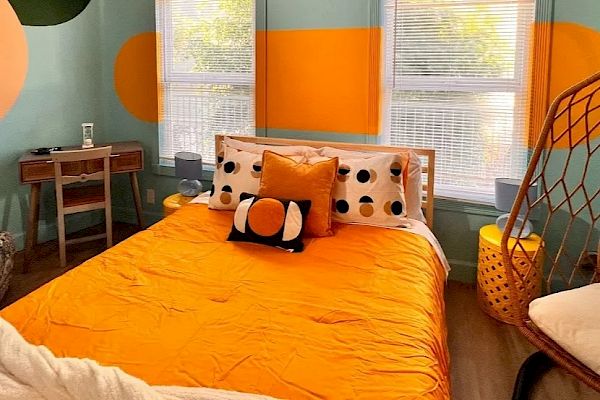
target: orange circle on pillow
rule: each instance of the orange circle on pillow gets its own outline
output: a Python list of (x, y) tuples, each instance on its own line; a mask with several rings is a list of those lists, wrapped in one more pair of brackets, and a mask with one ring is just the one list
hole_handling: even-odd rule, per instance
[(280, 230), (284, 223), (285, 217), (285, 210), (284, 206), (280, 201), (273, 199), (260, 199), (251, 206), (248, 212), (248, 223), (253, 232), (261, 236), (269, 237), (274, 235)]

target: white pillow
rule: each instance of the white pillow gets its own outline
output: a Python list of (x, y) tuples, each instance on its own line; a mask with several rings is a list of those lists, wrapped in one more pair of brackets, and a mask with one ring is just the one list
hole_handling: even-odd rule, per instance
[[(407, 169), (406, 174), (400, 173), (408, 179), (403, 180), (404, 188), (404, 196), (406, 204), (406, 217), (426, 223), (422, 208), (422, 201), (423, 195), (422, 186), (422, 164), (417, 154), (411, 150), (406, 152), (393, 153), (400, 157), (402, 169)], [(388, 154), (393, 154), (391, 153), (363, 152), (347, 151), (329, 147), (323, 147), (317, 151), (321, 156), (328, 157), (340, 157), (340, 163), (343, 163), (344, 159), (361, 159), (370, 158), (375, 155)]]
[(536, 299), (529, 305), (529, 316), (536, 326), (565, 350), (598, 374), (600, 374), (600, 312), (600, 283), (561, 292)]
[(281, 155), (288, 156), (304, 156), (307, 158), (311, 156), (317, 155), (317, 149), (309, 146), (286, 146), (265, 145), (241, 141), (228, 137), (224, 137), (224, 144), (229, 147), (234, 149), (262, 155), (265, 150), (268, 150)]
[(391, 153), (379, 153), (367, 158), (341, 158), (333, 192), (333, 220), (346, 223), (355, 223), (384, 226), (400, 226), (406, 218), (406, 204), (400, 164), (401, 160), (399, 156)]
[(259, 186), (262, 169), (262, 154), (258, 154), (237, 150), (227, 146), (223, 146), (223, 151), (218, 155), (208, 204), (210, 209), (223, 210), (235, 210), (240, 202), (240, 195), (244, 193), (257, 194)]
[(310, 149), (314, 149), (307, 146), (266, 146), (243, 142), (226, 137), (221, 152), (217, 156), (217, 161), (210, 193), (209, 208), (219, 210), (234, 210), (239, 206), (241, 193), (258, 194), (262, 167), (262, 157), (264, 150), (268, 149), (278, 154), (285, 155), (299, 162), (303, 162), (307, 159), (306, 152)]

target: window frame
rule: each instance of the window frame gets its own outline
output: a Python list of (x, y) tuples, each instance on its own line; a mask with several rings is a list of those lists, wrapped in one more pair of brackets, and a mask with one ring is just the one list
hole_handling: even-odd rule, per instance
[[(159, 45), (157, 51), (159, 59), (159, 68), (158, 85), (163, 95), (160, 113), (164, 114), (168, 108), (170, 92), (167, 87), (172, 84), (213, 85), (247, 86), (252, 89), (250, 98), (253, 132), (252, 136), (256, 136), (256, 80), (257, 70), (256, 66), (257, 44), (256, 40), (257, 22), (257, 1), (253, 0), (253, 40), (251, 73), (231, 72), (173, 72), (171, 62), (164, 62), (162, 57), (169, 51), (174, 55), (174, 34), (175, 28), (172, 22), (172, 9), (165, 0), (156, 0), (156, 21)], [(165, 131), (171, 129), (166, 123), (162, 122), (159, 126), (158, 143), (158, 165), (165, 167), (174, 167), (174, 159), (161, 157), (161, 141)], [(209, 170), (213, 170), (217, 160), (208, 161), (203, 158), (203, 163)], [(173, 141), (174, 133), (167, 135), (169, 141)]]
[[(535, 46), (533, 33), (528, 44), (524, 46), (517, 46), (515, 53), (515, 63), (514, 78), (496, 78), (429, 76), (408, 76), (402, 79), (401, 88), (395, 86), (395, 23), (398, 2), (403, 0), (382, 0), (382, 13), (383, 45), (382, 58), (383, 66), (382, 71), (383, 93), (381, 114), (383, 119), (379, 143), (389, 145), (392, 141), (392, 116), (393, 96), (395, 92), (412, 91), (432, 92), (439, 91), (470, 93), (513, 93), (515, 97), (513, 110), (528, 97), (531, 90), (531, 83), (527, 77), (531, 72), (526, 62), (531, 62), (531, 52)], [(435, 197), (481, 204), (490, 205), (494, 203), (494, 194), (481, 195), (478, 199), (468, 196), (465, 190), (449, 188), (444, 185), (436, 184), (436, 190)], [(528, 118), (520, 118), (517, 113), (513, 112), (513, 124), (512, 143), (523, 142), (526, 150), (527, 137), (529, 133)], [(462, 0), (459, 4), (473, 5), (490, 3), (491, 4), (520, 3), (520, 0), (499, 0), (488, 2), (480, 0)], [(435, 7), (440, 5), (434, 1), (415, 3), (414, 7)], [(524, 32), (527, 28), (521, 24), (517, 24), (516, 38), (523, 37)], [(522, 172), (523, 177), (531, 156), (527, 153), (525, 165)], [(533, 4), (534, 10), (533, 14), (535, 18), (537, 4), (536, 0), (529, 0)], [(533, 105), (525, 103), (529, 109)]]

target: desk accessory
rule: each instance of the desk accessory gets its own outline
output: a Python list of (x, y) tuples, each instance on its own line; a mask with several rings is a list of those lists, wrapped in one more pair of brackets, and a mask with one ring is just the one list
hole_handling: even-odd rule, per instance
[(82, 147), (83, 149), (90, 148), (94, 147), (93, 140), (93, 130), (94, 124), (92, 123), (83, 123), (82, 126), (82, 130), (83, 138)]
[(31, 151), (31, 154), (36, 155), (47, 155), (54, 151), (61, 151), (62, 149), (62, 147), (58, 146), (60, 147), (49, 147), (51, 148), (44, 147), (38, 148), (34, 150)]

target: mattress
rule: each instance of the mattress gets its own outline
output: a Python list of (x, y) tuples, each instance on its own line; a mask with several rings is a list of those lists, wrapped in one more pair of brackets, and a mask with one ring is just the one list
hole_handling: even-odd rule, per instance
[(443, 294), (446, 272), (427, 239), (409, 232), (357, 225), (334, 225), (335, 237), (308, 239), (304, 253), (293, 253), (253, 244), (225, 242), (233, 220), (232, 212), (208, 210), (205, 205), (189, 204), (167, 218), (61, 276), (0, 312), (30, 343), (46, 345), (55, 355), (94, 359), (103, 365), (117, 366), (153, 385), (201, 386), (270, 395), (282, 399), (341, 399), (360, 398), (383, 399), (449, 399), (449, 379)]

